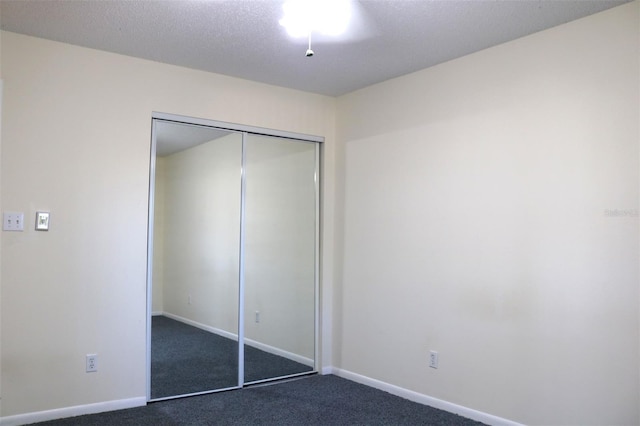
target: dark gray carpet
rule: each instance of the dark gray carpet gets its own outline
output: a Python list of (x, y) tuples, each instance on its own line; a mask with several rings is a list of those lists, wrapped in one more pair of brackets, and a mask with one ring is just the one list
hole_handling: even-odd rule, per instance
[[(151, 380), (151, 398), (153, 399), (238, 386), (238, 342), (163, 316), (153, 316), (152, 321)], [(312, 371), (312, 367), (245, 345), (245, 382), (249, 382)]]
[(45, 422), (39, 424), (56, 426), (81, 425), (99, 426), (126, 425), (195, 425), (387, 425), (428, 425), (467, 426), (483, 424), (462, 417), (403, 399), (379, 390), (362, 385), (334, 376), (324, 376), (314, 375), (288, 382), (249, 388), (153, 403), (143, 407)]

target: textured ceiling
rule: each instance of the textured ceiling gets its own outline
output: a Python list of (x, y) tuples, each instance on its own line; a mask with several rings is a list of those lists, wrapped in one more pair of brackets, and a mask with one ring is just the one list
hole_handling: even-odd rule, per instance
[(475, 0), (457, 1), (383, 0), (358, 2), (361, 14), (350, 39), (339, 43), (331, 43), (316, 37), (313, 43), (315, 57), (305, 58), (306, 40), (291, 40), (278, 22), (282, 15), (282, 1), (234, 0), (127, 1), (31, 0), (0, 0), (0, 27), (5, 30), (54, 40), (306, 91), (335, 96), (446, 61), (622, 4), (627, 0)]

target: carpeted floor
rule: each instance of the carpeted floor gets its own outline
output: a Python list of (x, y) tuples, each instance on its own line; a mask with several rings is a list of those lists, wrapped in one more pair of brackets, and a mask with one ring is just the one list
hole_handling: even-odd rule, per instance
[[(238, 386), (238, 342), (163, 316), (153, 316), (152, 321), (151, 382), (151, 398), (153, 399)], [(313, 371), (312, 367), (245, 345), (245, 382), (249, 382)]]
[(39, 424), (54, 426), (104, 426), (121, 425), (125, 426), (216, 425), (370, 425), (420, 425), (473, 426), (482, 424), (457, 415), (406, 400), (376, 389), (334, 376), (314, 375), (286, 382), (153, 403), (143, 407), (45, 422)]

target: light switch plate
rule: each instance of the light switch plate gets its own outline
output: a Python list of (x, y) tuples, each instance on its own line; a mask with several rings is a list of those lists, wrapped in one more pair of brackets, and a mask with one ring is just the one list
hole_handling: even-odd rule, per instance
[(21, 212), (3, 212), (3, 231), (24, 231), (24, 214)]
[(39, 211), (37, 212), (36, 213), (36, 224), (35, 229), (39, 231), (48, 231), (49, 227), (49, 222), (50, 212)]

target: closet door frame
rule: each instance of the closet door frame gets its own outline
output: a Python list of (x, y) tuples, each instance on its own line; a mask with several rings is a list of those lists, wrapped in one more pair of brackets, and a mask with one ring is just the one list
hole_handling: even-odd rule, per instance
[(238, 324), (238, 387), (199, 392), (194, 394), (202, 394), (237, 388), (241, 388), (245, 385), (244, 376), (244, 281), (245, 195), (246, 184), (245, 179), (245, 170), (246, 140), (248, 134), (262, 135), (316, 143), (315, 169), (315, 196), (316, 200), (314, 282), (314, 369), (310, 372), (295, 374), (286, 377), (302, 375), (318, 372), (319, 368), (319, 335), (320, 253), (320, 225), (321, 221), (320, 212), (320, 176), (321, 152), (320, 146), (324, 141), (324, 137), (298, 133), (205, 119), (160, 112), (152, 112), (148, 204), (148, 222), (146, 302), (146, 393), (147, 401), (151, 401), (151, 339), (153, 264), (153, 244), (156, 162), (156, 121), (159, 120), (190, 125), (203, 126), (242, 133), (242, 152), (240, 230)]

